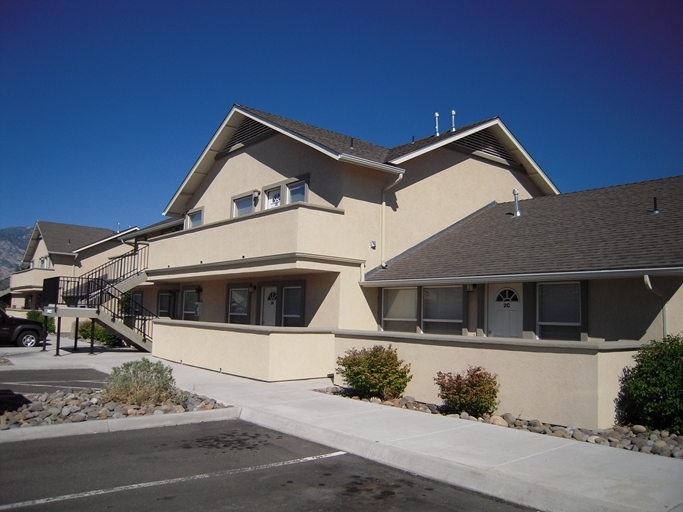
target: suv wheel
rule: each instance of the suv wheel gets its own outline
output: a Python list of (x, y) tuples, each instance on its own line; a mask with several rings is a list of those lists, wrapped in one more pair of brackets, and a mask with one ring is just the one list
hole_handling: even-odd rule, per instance
[(39, 340), (38, 334), (32, 331), (27, 331), (20, 334), (17, 340), (17, 345), (25, 347), (33, 347), (37, 345)]

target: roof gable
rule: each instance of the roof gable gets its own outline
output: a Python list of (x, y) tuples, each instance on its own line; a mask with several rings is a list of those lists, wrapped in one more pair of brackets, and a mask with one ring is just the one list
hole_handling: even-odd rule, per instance
[[(459, 279), (477, 283), (477, 277), (505, 276), (509, 278), (547, 274), (568, 274), (586, 272), (643, 271), (656, 269), (677, 271), (683, 267), (683, 200), (683, 176), (669, 178), (520, 201), (521, 216), (514, 216), (514, 203), (503, 203), (482, 210), (390, 261), (386, 269), (373, 269), (365, 278), (371, 282), (387, 281)], [(655, 196), (657, 200), (659, 214), (652, 213)]]
[(400, 164), (446, 145), (509, 165), (520, 165), (544, 194), (559, 194), (558, 190), (512, 135), (499, 118), (492, 118), (455, 129), (437, 136), (428, 137), (389, 149), (363, 140), (258, 110), (235, 104), (221, 124), (163, 212), (165, 216), (184, 215), (188, 199), (194, 194), (213, 166), (216, 159), (272, 134), (279, 133), (292, 138), (336, 160), (382, 171), (400, 174), (404, 172)]
[(42, 239), (49, 253), (54, 254), (71, 254), (101, 241), (105, 241), (118, 235), (110, 229), (41, 221), (37, 221), (33, 231), (23, 258), (22, 262), (29, 262), (33, 257), (39, 241)]

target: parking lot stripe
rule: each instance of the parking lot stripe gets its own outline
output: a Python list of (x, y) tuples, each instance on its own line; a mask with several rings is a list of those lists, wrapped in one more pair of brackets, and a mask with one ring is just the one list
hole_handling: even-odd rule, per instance
[(222, 471), (176, 478), (128, 485), (90, 491), (40, 499), (0, 505), (0, 511), (17, 509), (25, 507), (70, 500), (102, 495), (112, 493), (171, 484), (216, 477), (226, 476), (297, 464), (329, 458), (347, 454), (343, 451), (336, 451), (336, 452), (290, 460), (243, 468)]

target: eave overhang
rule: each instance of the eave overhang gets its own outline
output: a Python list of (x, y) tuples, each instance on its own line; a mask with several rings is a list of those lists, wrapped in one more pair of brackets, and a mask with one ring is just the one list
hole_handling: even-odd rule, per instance
[(683, 277), (683, 266), (677, 267), (664, 267), (642, 268), (610, 270), (595, 270), (537, 273), (528, 273), (497, 275), (477, 275), (457, 277), (437, 278), (404, 279), (361, 281), (360, 285), (365, 288), (376, 288), (410, 286), (437, 286), (471, 284), (505, 283), (510, 282), (535, 282), (566, 281), (612, 279), (642, 277), (646, 275), (653, 276), (670, 276)]
[(93, 243), (77, 249), (72, 252), (76, 254), (96, 246), (116, 239), (121, 238), (140, 229), (138, 227), (134, 227), (123, 231), (116, 233), (111, 236), (98, 241)]

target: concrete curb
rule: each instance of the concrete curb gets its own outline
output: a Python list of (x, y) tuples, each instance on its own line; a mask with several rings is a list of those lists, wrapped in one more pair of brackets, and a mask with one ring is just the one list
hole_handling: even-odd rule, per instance
[(87, 421), (79, 423), (9, 429), (5, 431), (0, 431), (0, 444), (4, 443), (80, 435), (133, 430), (149, 428), (165, 427), (228, 420), (239, 419), (241, 415), (241, 408), (229, 406), (224, 409), (179, 413), (142, 417)]
[(320, 427), (267, 412), (243, 407), (240, 419), (310, 441), (322, 444), (392, 467), (414, 474), (464, 488), (477, 493), (544, 511), (563, 512), (644, 512), (642, 508), (624, 507), (623, 503), (618, 504), (559, 490), (539, 482), (529, 482), (502, 474), (494, 469), (479, 468), (423, 454), (416, 453), (378, 441), (374, 442), (325, 427)]

